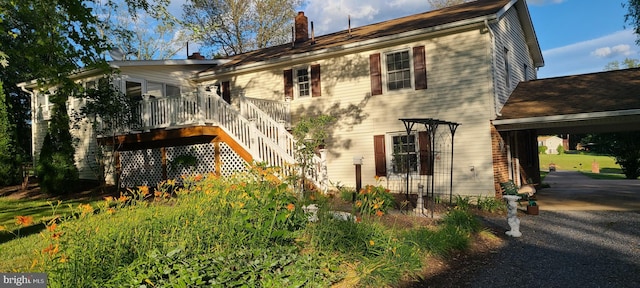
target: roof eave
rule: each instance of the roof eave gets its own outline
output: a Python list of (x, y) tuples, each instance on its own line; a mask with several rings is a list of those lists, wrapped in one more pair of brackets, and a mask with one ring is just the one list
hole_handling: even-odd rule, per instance
[(574, 114), (556, 115), (508, 119), (503, 119), (493, 120), (492, 122), (494, 126), (520, 125), (533, 124), (555, 123), (562, 122), (579, 121), (599, 119), (610, 117), (629, 116), (633, 116), (640, 115), (640, 109), (629, 109), (627, 110), (607, 111), (579, 113)]
[(166, 59), (164, 60), (144, 60), (122, 61), (110, 61), (109, 65), (114, 68), (127, 67), (157, 66), (166, 66), (189, 65), (221, 65), (229, 62), (231, 60), (225, 59), (205, 59), (201, 60), (197, 59)]

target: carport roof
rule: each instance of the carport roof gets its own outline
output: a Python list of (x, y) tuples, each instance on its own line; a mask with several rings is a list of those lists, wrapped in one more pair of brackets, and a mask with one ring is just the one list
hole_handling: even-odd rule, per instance
[(500, 115), (493, 123), (499, 131), (533, 129), (549, 132), (560, 132), (572, 133), (638, 129), (640, 121), (640, 68), (621, 70), (544, 79), (520, 82), (502, 109)]

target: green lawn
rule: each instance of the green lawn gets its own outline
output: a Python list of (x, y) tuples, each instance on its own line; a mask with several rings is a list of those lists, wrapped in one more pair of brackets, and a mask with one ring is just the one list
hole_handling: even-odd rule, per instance
[[(97, 203), (97, 200), (75, 201), (65, 201), (58, 203), (57, 201), (37, 200), (20, 200), (4, 198), (0, 198), (0, 272), (21, 271), (27, 271), (28, 266), (34, 255), (33, 251), (42, 249), (43, 241), (39, 233), (45, 229), (45, 224), (55, 217), (63, 217), (71, 214), (77, 211), (80, 204), (91, 203)], [(27, 225), (21, 226), (16, 223), (17, 216), (28, 216), (33, 222)], [(19, 236), (21, 241), (11, 241)]]
[(601, 173), (609, 173), (618, 174), (622, 173), (619, 165), (615, 163), (615, 159), (611, 156), (607, 156), (587, 154), (562, 154), (558, 155), (548, 154), (539, 154), (540, 162), (540, 166), (541, 170), (548, 170), (549, 164), (553, 162), (556, 166), (557, 170), (566, 170), (586, 172), (591, 172), (593, 162), (599, 165)]

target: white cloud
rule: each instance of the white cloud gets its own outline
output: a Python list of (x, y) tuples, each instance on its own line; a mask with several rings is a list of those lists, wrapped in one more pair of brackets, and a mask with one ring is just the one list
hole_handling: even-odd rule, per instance
[(622, 44), (611, 47), (604, 47), (598, 48), (591, 53), (591, 55), (592, 55), (603, 58), (610, 58), (618, 56), (628, 56), (632, 54), (631, 47), (630, 45), (625, 44)]
[(621, 62), (625, 58), (640, 58), (638, 48), (635, 44), (636, 35), (630, 30), (621, 30), (601, 37), (543, 51), (546, 65), (539, 70), (539, 78), (555, 77), (556, 76), (589, 73), (602, 71), (607, 63), (617, 60)]

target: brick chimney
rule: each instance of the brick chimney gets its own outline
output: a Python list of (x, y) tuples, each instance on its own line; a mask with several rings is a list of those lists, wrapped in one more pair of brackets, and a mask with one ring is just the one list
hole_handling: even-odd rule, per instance
[(308, 19), (304, 14), (301, 10), (295, 18), (295, 43), (299, 43), (307, 41), (309, 39), (308, 24)]
[(204, 60), (206, 58), (203, 56), (198, 52), (194, 52), (193, 54), (188, 56), (188, 59), (200, 60)]

